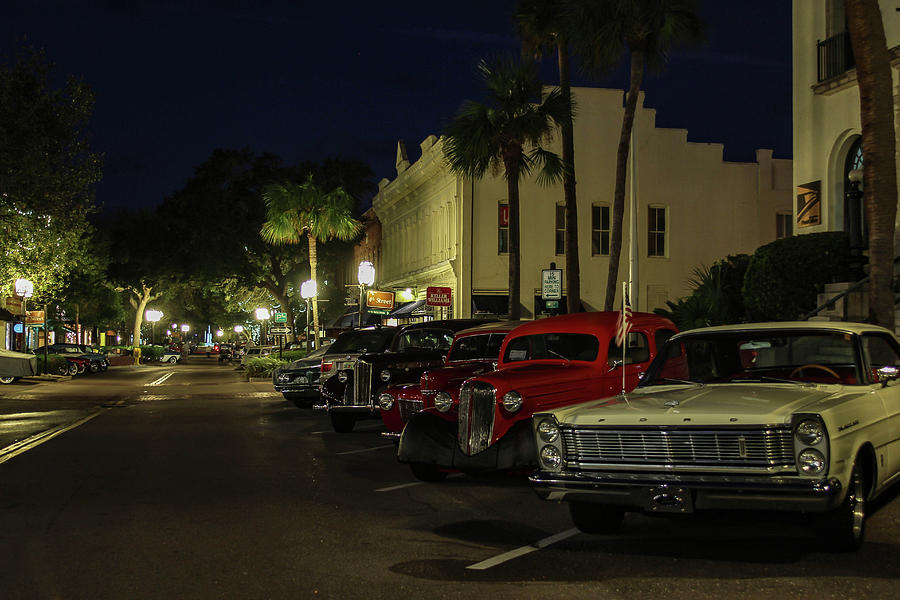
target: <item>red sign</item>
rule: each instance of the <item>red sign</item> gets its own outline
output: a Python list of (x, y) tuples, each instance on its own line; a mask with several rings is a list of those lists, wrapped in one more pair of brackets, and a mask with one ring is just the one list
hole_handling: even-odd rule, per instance
[(509, 227), (509, 204), (499, 204), (499, 227)]
[(452, 291), (450, 287), (428, 287), (426, 295), (426, 305), (431, 306), (438, 306), (449, 307), (452, 303)]
[(394, 307), (394, 293), (390, 292), (370, 290), (367, 290), (366, 295), (366, 308), (392, 310)]

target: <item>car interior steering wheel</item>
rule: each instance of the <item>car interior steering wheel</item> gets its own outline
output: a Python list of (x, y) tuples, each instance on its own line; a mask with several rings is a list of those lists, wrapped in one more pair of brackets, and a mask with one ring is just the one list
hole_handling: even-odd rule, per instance
[(816, 369), (824, 371), (835, 378), (840, 380), (841, 376), (829, 367), (823, 365), (810, 363), (800, 366), (796, 368), (790, 373), (789, 377), (794, 377), (799, 374), (800, 374), (806, 369)]

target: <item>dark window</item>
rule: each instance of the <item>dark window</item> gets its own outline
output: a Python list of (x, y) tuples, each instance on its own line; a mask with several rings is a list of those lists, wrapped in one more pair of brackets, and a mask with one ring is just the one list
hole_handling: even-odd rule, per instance
[(608, 364), (613, 365), (615, 361), (622, 361), (624, 356), (624, 364), (644, 363), (650, 359), (650, 352), (647, 338), (645, 334), (640, 332), (630, 332), (627, 338), (624, 351), (622, 347), (617, 345), (614, 337), (609, 344), (607, 359)]
[(448, 361), (480, 360), (479, 359), (497, 360), (499, 357), (500, 348), (505, 337), (506, 333), (491, 333), (493, 334), (471, 335), (459, 339), (448, 356)]
[(509, 253), (509, 205), (506, 203), (500, 203), (498, 206), (498, 253)]
[(599, 349), (599, 341), (595, 336), (586, 334), (562, 333), (547, 333), (516, 337), (507, 345), (504, 360), (506, 362), (549, 359), (559, 359), (585, 361), (591, 361), (596, 360)]
[(453, 342), (454, 332), (443, 329), (414, 329), (401, 334), (394, 346), (394, 351), (401, 352), (415, 350), (448, 350)]
[(603, 204), (592, 206), (592, 255), (609, 255), (610, 247), (610, 209), (608, 205)]
[(328, 349), (327, 354), (344, 353), (353, 353), (382, 352), (386, 351), (391, 341), (396, 333), (396, 329), (389, 328), (381, 329), (359, 331), (352, 331), (341, 334)]
[(556, 204), (555, 223), (555, 254), (560, 255), (565, 254), (565, 234), (566, 230), (565, 223), (565, 205)]
[(780, 239), (789, 237), (793, 234), (792, 223), (793, 218), (791, 213), (776, 213), (776, 239)]
[(655, 344), (658, 353), (670, 338), (674, 336), (676, 332), (672, 330), (666, 329), (660, 329), (655, 332)]
[(651, 207), (648, 208), (648, 256), (653, 256), (662, 257), (666, 256), (666, 211), (665, 207)]

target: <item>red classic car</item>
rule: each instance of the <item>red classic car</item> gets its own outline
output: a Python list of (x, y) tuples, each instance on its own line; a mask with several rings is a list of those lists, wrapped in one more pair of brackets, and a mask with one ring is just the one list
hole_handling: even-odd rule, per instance
[(467, 378), (494, 370), (499, 359), (500, 350), (503, 340), (509, 332), (523, 323), (523, 321), (501, 321), (488, 323), (460, 331), (456, 335), (442, 367), (430, 369), (422, 374), (418, 384), (399, 385), (390, 387), (380, 394), (378, 401), (381, 417), (387, 430), (381, 435), (397, 440), (410, 416), (427, 408), (436, 407), (437, 412), (448, 412), (457, 401), (459, 388)]
[(467, 379), (460, 389), (458, 403), (445, 413), (431, 407), (411, 416), (402, 433), (397, 458), (410, 465), (415, 476), (424, 480), (440, 480), (451, 470), (476, 472), (527, 469), (536, 467), (536, 454), (530, 422), (534, 413), (617, 394), (623, 388), (623, 371), (626, 392), (633, 389), (657, 351), (678, 330), (671, 321), (655, 314), (634, 312), (624, 349), (615, 343), (619, 312), (591, 312), (565, 315), (524, 323), (508, 334), (502, 345), (497, 370)]

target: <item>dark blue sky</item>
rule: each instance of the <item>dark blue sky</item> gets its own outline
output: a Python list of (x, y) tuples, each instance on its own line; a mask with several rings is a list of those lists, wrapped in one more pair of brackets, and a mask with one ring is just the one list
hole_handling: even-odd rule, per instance
[[(511, 20), (516, 0), (313, 2), (282, 0), (102, 0), (5, 0), (0, 7), (0, 55), (11, 57), (17, 41), (25, 37), (32, 45), (45, 48), (61, 78), (71, 73), (88, 81), (98, 96), (92, 127), (94, 148), (105, 154), (105, 175), (96, 197), (107, 207), (154, 205), (179, 188), (217, 146), (275, 153), (289, 163), (338, 155), (368, 161), (379, 179), (393, 177), (396, 140), (406, 140), (412, 161), (418, 157), (418, 143), (430, 133), (439, 134), (463, 99), (482, 97), (473, 68), (480, 58), (519, 51)], [(791, 3), (785, 0), (703, 0), (703, 16), (709, 23), (708, 44), (673, 56), (663, 75), (646, 78), (647, 105), (656, 109), (658, 126), (687, 128), (692, 141), (725, 143), (726, 160), (753, 161), (756, 148), (773, 148), (778, 158), (791, 158)], [(578, 83), (621, 88), (628, 84), (624, 69), (597, 83), (580, 77)], [(551, 84), (556, 74), (550, 61), (545, 71)]]

